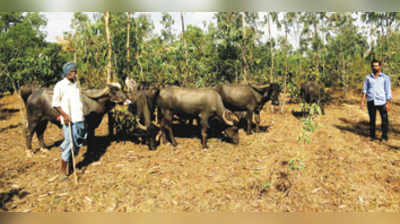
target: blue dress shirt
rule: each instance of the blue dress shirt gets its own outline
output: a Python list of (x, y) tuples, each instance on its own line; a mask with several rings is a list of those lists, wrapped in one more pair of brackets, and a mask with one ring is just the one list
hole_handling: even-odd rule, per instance
[(381, 72), (375, 80), (375, 77), (373, 73), (372, 73), (366, 76), (365, 81), (363, 87), (363, 92), (367, 97), (367, 101), (374, 101), (374, 105), (379, 106), (385, 105), (387, 101), (392, 99), (392, 96), (390, 82), (390, 77), (385, 74)]

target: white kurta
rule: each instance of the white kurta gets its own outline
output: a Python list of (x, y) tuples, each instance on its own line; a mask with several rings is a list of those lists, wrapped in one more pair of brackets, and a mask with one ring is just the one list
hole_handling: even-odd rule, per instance
[[(52, 107), (61, 107), (63, 111), (69, 115), (73, 123), (77, 122), (84, 121), (83, 109), (83, 105), (81, 101), (80, 95), (80, 91), (76, 83), (72, 83), (66, 78), (65, 78), (57, 83), (54, 88), (54, 92), (52, 100)], [(64, 124), (63, 118), (61, 116), (61, 123)]]

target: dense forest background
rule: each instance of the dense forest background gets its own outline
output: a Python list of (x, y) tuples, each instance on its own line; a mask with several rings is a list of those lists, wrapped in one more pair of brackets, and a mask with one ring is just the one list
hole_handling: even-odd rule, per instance
[[(1, 12), (0, 17), (0, 94), (10, 93), (27, 83), (34, 83), (44, 87), (51, 87), (59, 80), (63, 64), (67, 61), (76, 61), (79, 67), (79, 79), (81, 86), (89, 88), (103, 87), (108, 80), (121, 81), (126, 77), (132, 77), (137, 80), (160, 83), (179, 81), (186, 86), (204, 87), (213, 85), (218, 82), (237, 82), (243, 80), (250, 80), (256, 82), (279, 82), (285, 91), (294, 93), (298, 85), (305, 80), (313, 80), (322, 82), (328, 87), (346, 89), (355, 87), (360, 88), (365, 75), (370, 73), (370, 61), (375, 58), (383, 62), (383, 69), (386, 74), (390, 75), (393, 85), (400, 85), (399, 73), (400, 59), (400, 13), (392, 12), (362, 12), (340, 13), (316, 12), (269, 12), (259, 13), (237, 12), (215, 12), (215, 20), (202, 28), (192, 25), (184, 26), (184, 15), (176, 22), (169, 13), (163, 13), (160, 23), (162, 27), (161, 32), (155, 32), (155, 26), (148, 15), (131, 12), (113, 12), (95, 13), (90, 17), (84, 13), (74, 13), (71, 25), (73, 32), (64, 34), (64, 38), (57, 43), (45, 42), (46, 34), (42, 31), (47, 22), (45, 17), (39, 13)], [(181, 23), (182, 30), (176, 34), (172, 28), (173, 23)], [(272, 25), (279, 30), (279, 35), (272, 33)]]

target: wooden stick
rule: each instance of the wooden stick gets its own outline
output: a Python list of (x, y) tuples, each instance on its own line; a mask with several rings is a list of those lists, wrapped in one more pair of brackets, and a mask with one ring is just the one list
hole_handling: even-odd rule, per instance
[[(75, 162), (74, 153), (74, 148), (72, 136), (72, 127), (71, 125), (72, 121), (70, 121), (68, 125), (69, 132), (70, 142), (71, 147), (70, 147), (72, 159), (73, 168), (73, 172), (75, 184), (78, 184), (78, 180), (76, 172)], [(68, 99), (68, 104), (70, 115), (71, 118), (71, 111), (70, 102)]]

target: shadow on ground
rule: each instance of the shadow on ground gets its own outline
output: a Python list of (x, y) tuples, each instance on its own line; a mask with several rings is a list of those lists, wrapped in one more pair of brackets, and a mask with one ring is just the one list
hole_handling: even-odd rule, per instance
[[(369, 137), (369, 124), (367, 121), (363, 121), (355, 122), (349, 120), (345, 118), (340, 118), (338, 119), (347, 125), (333, 125), (337, 128), (342, 131), (351, 132), (360, 136), (365, 137)], [(377, 126), (377, 131), (381, 130), (378, 127)]]

